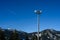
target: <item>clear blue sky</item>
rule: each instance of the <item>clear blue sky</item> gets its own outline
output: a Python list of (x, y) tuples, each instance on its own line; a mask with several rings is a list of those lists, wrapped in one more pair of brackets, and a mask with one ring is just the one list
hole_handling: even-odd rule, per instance
[(33, 32), (37, 31), (37, 20), (36, 20), (37, 18), (36, 13), (35, 15), (34, 10), (39, 9), (43, 10), (42, 11), (42, 13), (40, 17), (40, 30), (49, 29), (51, 29), (60, 30), (60, 0), (0, 0), (0, 27), (2, 27), (4, 29), (10, 28), (20, 30), (27, 32)]

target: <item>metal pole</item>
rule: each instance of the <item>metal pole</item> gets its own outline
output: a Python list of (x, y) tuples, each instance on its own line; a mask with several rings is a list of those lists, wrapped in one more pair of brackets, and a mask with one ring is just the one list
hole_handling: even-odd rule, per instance
[(38, 29), (37, 36), (38, 34), (37, 39), (38, 40), (39, 40), (39, 34), (40, 30), (39, 32), (40, 28), (40, 15), (42, 11), (40, 10), (36, 10), (34, 11), (37, 15), (37, 25)]
[(40, 28), (40, 14), (37, 14), (37, 20), (38, 32), (38, 40), (39, 40), (39, 34), (40, 30), (39, 32)]

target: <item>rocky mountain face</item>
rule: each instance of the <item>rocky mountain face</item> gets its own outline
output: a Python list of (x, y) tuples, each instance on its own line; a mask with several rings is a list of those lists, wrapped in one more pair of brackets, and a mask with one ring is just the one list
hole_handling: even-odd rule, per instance
[(46, 29), (48, 30), (45, 30), (41, 32), (41, 36), (40, 36), (42, 40), (60, 40), (60, 32), (58, 31), (52, 30)]
[[(39, 34), (40, 38), (39, 36), (40, 40), (60, 40), (60, 31), (53, 30), (49, 29), (45, 30), (44, 30), (41, 32)], [(33, 33), (30, 34), (35, 34), (37, 37), (37, 32), (35, 32)]]

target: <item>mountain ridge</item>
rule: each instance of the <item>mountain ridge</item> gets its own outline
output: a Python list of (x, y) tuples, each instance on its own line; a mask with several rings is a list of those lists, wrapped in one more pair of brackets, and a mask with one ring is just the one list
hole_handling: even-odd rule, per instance
[[(3, 36), (9, 38), (13, 35), (15, 36), (17, 35), (19, 38), (20, 39), (21, 39), (24, 40), (22, 39), (28, 40), (26, 39), (33, 40), (31, 39), (36, 40), (37, 40), (37, 36), (38, 38), (37, 34), (38, 36), (37, 32), (28, 33), (23, 31), (14, 30), (2, 29), (0, 27), (0, 36), (2, 32), (3, 32), (2, 36), (4, 34), (6, 36)], [(58, 31), (51, 29), (48, 29), (44, 30), (40, 32), (39, 33), (39, 39), (42, 40), (60, 40), (60, 31)], [(12, 35), (11, 35), (11, 34), (12, 34)], [(15, 34), (16, 34), (16, 35), (15, 35)]]

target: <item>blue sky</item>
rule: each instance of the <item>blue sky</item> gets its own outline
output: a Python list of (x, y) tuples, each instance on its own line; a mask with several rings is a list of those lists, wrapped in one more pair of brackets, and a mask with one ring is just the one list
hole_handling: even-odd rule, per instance
[(13, 29), (21, 30), (27, 32), (33, 32), (37, 31), (37, 17), (35, 13), (34, 14), (34, 10), (35, 10), (39, 9), (37, 10), (41, 9), (42, 10), (42, 14), (40, 16), (40, 31), (47, 29), (51, 29), (60, 30), (60, 0), (0, 0), (0, 27), (2, 27), (4, 29), (10, 28)]

